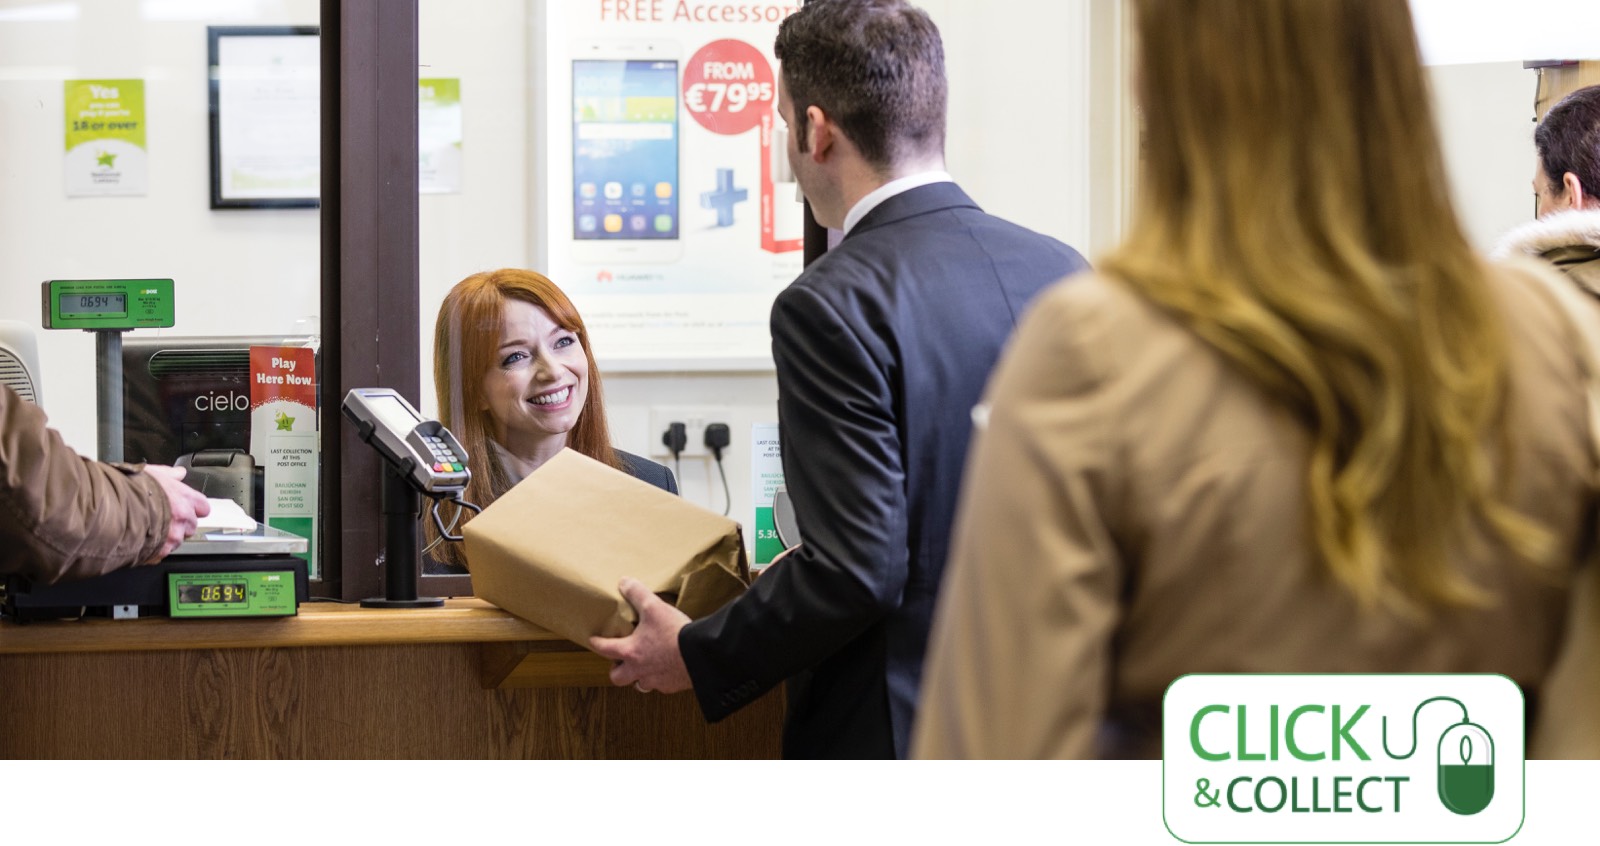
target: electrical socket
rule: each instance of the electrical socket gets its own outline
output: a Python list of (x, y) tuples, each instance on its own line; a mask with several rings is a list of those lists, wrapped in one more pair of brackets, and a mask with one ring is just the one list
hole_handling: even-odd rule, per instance
[(650, 451), (648, 457), (670, 459), (671, 454), (662, 442), (662, 437), (671, 422), (682, 422), (686, 425), (687, 445), (680, 455), (684, 458), (697, 457), (709, 457), (710, 453), (704, 444), (704, 430), (709, 423), (729, 423), (732, 419), (732, 409), (724, 407), (688, 406), (684, 407), (664, 406), (649, 408), (649, 431), (647, 441)]

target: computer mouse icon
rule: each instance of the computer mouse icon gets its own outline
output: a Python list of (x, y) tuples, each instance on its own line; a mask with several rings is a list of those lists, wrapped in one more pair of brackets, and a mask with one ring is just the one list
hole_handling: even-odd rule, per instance
[(1493, 798), (1495, 776), (1493, 740), (1484, 729), (1476, 724), (1464, 720), (1448, 728), (1441, 736), (1437, 751), (1438, 795), (1445, 807), (1459, 815), (1473, 815), (1483, 810)]

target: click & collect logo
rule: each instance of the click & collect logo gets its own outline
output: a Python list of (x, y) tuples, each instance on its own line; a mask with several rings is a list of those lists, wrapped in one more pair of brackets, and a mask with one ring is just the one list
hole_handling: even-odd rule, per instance
[(1516, 835), (1523, 822), (1524, 701), (1518, 686), (1499, 675), (1186, 675), (1168, 687), (1163, 710), (1163, 814), (1168, 830), (1181, 841), (1198, 843), (1500, 843)]

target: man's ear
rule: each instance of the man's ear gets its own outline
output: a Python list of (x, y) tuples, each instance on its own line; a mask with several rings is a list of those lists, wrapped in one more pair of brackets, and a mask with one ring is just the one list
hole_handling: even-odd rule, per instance
[(808, 153), (816, 163), (821, 164), (831, 154), (838, 128), (818, 106), (811, 105), (806, 110), (809, 147)]
[(1583, 209), (1589, 206), (1597, 204), (1598, 198), (1592, 194), (1586, 193), (1578, 177), (1573, 172), (1564, 172), (1562, 179), (1564, 191), (1562, 196), (1567, 199), (1571, 209)]

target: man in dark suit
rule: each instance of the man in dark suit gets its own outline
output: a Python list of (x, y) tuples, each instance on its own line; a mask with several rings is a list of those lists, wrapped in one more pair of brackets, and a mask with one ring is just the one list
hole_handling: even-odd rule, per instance
[(642, 619), (629, 638), (594, 641), (595, 649), (616, 660), (612, 681), (667, 693), (692, 687), (708, 720), (719, 720), (786, 679), (790, 682), (784, 749), (786, 757), (905, 757), (917, 699), (924, 653), (949, 539), (974, 408), (1009, 333), (1030, 299), (1045, 286), (1087, 266), (1071, 247), (983, 213), (943, 171), (946, 87), (940, 34), (926, 14), (901, 0), (814, 0), (784, 22), (778, 35), (779, 110), (790, 130), (788, 155), (819, 222), (845, 232), (842, 242), (810, 267), (775, 300), (771, 319), (785, 478), (804, 543), (759, 578), (747, 594), (710, 617), (692, 623), (631, 579), (622, 588)]

